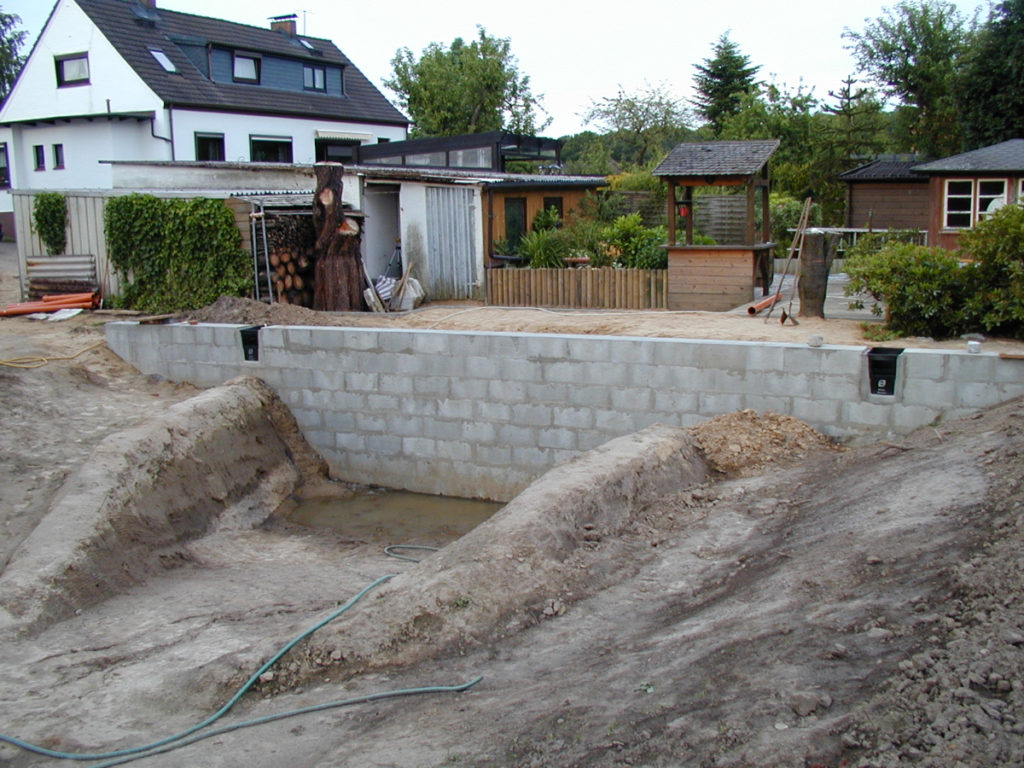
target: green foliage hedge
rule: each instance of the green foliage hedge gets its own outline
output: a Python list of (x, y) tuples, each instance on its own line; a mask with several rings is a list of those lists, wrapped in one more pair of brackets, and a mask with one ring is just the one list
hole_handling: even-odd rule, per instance
[(33, 216), (35, 228), (50, 255), (59, 255), (64, 253), (66, 248), (67, 212), (66, 198), (61, 193), (53, 192), (41, 192), (36, 195), (34, 203)]
[(189, 200), (163, 200), (149, 195), (134, 194), (110, 199), (107, 206), (105, 228), (110, 259), (125, 281), (121, 302), (125, 307), (156, 313), (198, 308), (213, 302), (222, 295), (247, 295), (251, 289), (251, 259), (241, 246), (241, 236), (230, 210), (220, 201), (200, 198)]
[(865, 292), (886, 305), (886, 328), (901, 335), (948, 338), (976, 332), (1024, 339), (1024, 208), (1012, 204), (960, 235), (961, 252), (891, 241), (878, 250), (868, 238), (849, 251), (845, 268), (851, 280), (847, 294)]

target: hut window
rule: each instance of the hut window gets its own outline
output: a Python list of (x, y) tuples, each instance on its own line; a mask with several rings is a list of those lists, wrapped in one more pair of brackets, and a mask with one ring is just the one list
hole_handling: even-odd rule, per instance
[(946, 180), (946, 187), (944, 219), (946, 228), (970, 228), (973, 223), (973, 216), (974, 180)]
[(1007, 200), (1007, 183), (1005, 179), (995, 180), (978, 180), (978, 221), (982, 220), (993, 213), (1006, 204)]
[(526, 232), (526, 197), (510, 197), (505, 199), (505, 239), (510, 247), (517, 248), (521, 239)]

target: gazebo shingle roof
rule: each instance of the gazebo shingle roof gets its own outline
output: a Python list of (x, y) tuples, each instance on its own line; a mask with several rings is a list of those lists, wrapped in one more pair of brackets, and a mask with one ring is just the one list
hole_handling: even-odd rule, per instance
[(690, 142), (679, 143), (654, 171), (654, 175), (675, 177), (750, 176), (759, 172), (779, 146), (779, 139), (765, 140)]

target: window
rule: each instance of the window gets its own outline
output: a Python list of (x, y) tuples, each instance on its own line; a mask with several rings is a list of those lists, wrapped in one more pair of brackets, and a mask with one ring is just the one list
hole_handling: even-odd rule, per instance
[(0, 143), (0, 189), (7, 189), (11, 187), (9, 168), (7, 147), (6, 143)]
[(995, 180), (978, 180), (978, 221), (982, 220), (995, 212), (1007, 203), (1007, 183), (1005, 179)]
[(356, 148), (361, 144), (358, 140), (346, 140), (316, 139), (315, 144), (315, 154), (317, 162), (329, 162), (352, 163), (355, 159)]
[(449, 167), (455, 167), (478, 168), (491, 168), (492, 164), (492, 151), (490, 147), (477, 148), (449, 151)]
[(511, 248), (517, 248), (521, 239), (526, 232), (526, 197), (511, 197), (505, 199), (505, 240)]
[(45, 149), (44, 145), (34, 145), (33, 149), (34, 157), (34, 169), (37, 171), (45, 170), (46, 166), (45, 157)]
[(64, 169), (64, 151), (63, 144), (52, 144), (53, 166), (56, 169)]
[(150, 49), (151, 54), (167, 73), (176, 73), (177, 71), (176, 67), (166, 54), (161, 49)]
[(555, 197), (543, 197), (543, 209), (546, 211), (554, 207), (557, 210), (560, 222), (564, 219), (563, 199), (560, 195)]
[(239, 54), (235, 53), (233, 63), (233, 79), (237, 82), (260, 83), (260, 69), (261, 61), (259, 57), (251, 55)]
[(73, 55), (57, 57), (55, 61), (58, 87), (81, 85), (89, 83), (89, 65), (87, 52)]
[(282, 163), (292, 163), (292, 141), (290, 137), (276, 137), (250, 136), (250, 157), (253, 162)]
[(973, 225), (974, 211), (973, 203), (974, 189), (974, 180), (946, 180), (945, 207), (945, 228), (969, 228)]
[(200, 133), (195, 133), (196, 161), (225, 161), (225, 155), (224, 134)]
[(309, 90), (326, 91), (326, 72), (325, 67), (320, 66), (304, 65), (304, 78), (303, 85), (304, 89)]
[(406, 165), (413, 166), (424, 166), (445, 167), (446, 163), (446, 158), (444, 150), (439, 152), (415, 154), (406, 155), (405, 159)]

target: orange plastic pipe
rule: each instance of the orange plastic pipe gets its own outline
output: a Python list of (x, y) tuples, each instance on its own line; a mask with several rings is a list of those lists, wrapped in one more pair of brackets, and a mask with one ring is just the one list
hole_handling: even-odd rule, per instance
[(781, 300), (781, 292), (755, 303), (747, 308), (748, 314), (752, 316), (767, 308), (776, 302)]

